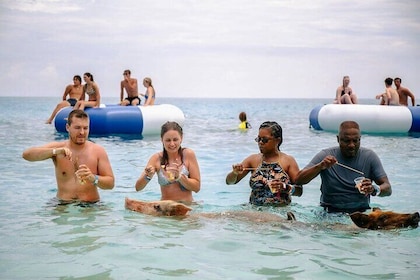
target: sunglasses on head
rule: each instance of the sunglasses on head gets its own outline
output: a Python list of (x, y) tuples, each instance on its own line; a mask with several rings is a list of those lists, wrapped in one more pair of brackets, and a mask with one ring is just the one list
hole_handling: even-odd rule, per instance
[(260, 137), (256, 137), (255, 140), (257, 143), (262, 142), (264, 144), (268, 143), (269, 141), (273, 139), (273, 138)]

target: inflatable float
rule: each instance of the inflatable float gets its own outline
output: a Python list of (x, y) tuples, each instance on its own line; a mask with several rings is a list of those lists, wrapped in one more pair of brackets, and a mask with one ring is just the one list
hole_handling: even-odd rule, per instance
[(322, 130), (326, 131), (337, 132), (341, 122), (348, 120), (356, 121), (359, 125), (362, 132), (383, 134), (420, 132), (420, 106), (413, 107), (399, 106), (366, 105), (358, 104), (328, 104), (326, 105), (319, 105), (312, 109), (309, 116), (310, 127), (316, 130)]
[[(183, 126), (185, 118), (183, 112), (176, 106), (169, 104), (162, 104), (150, 106), (129, 106), (109, 105), (101, 104), (100, 108), (84, 108), (90, 119), (90, 135), (102, 135), (125, 134), (134, 134), (139, 136), (160, 134), (162, 125), (168, 121), (174, 121)], [(60, 110), (55, 117), (55, 127), (58, 132), (66, 132), (67, 117), (74, 107), (67, 107)]]

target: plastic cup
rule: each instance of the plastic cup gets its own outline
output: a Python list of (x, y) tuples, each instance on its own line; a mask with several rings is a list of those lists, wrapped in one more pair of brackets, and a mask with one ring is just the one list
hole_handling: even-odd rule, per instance
[(363, 179), (364, 181), (365, 177), (358, 177), (354, 179), (355, 187), (356, 188), (358, 189), (360, 193), (365, 194), (365, 192), (361, 190)]
[(165, 172), (166, 172), (166, 176), (169, 182), (172, 182), (170, 183), (177, 181), (179, 178), (180, 173), (179, 170), (179, 166), (175, 164), (171, 164), (167, 166)]
[(268, 179), (267, 184), (271, 192), (274, 194), (278, 193), (278, 191), (279, 191), (277, 187), (274, 187), (274, 182), (276, 182), (276, 179), (271, 179), (273, 180), (269, 180)]

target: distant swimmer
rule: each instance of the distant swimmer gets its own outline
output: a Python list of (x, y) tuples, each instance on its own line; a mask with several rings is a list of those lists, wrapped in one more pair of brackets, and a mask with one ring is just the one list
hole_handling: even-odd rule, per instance
[(241, 112), (239, 115), (239, 119), (241, 122), (238, 127), (240, 128), (238, 129), (245, 130), (251, 128), (252, 128), (250, 123), (247, 120), (247, 116), (245, 112)]

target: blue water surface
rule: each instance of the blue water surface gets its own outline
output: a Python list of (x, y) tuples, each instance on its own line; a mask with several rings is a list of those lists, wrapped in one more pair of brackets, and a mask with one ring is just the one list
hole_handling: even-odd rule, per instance
[[(406, 229), (387, 231), (372, 231), (353, 228), (350, 219), (344, 215), (326, 215), (319, 207), (319, 177), (305, 185), (303, 197), (294, 197), (291, 205), (279, 209), (250, 207), (247, 203), (250, 191), (247, 178), (233, 187), (225, 185), (225, 178), (233, 163), (238, 163), (251, 153), (258, 153), (258, 148), (254, 140), (263, 121), (272, 120), (279, 122), (283, 126), (284, 139), (281, 149), (296, 158), (300, 168), (304, 167), (321, 148), (337, 145), (335, 133), (309, 130), (308, 114), (314, 106), (332, 101), (317, 99), (203, 99), (163, 98), (158, 101), (178, 106), (185, 114), (183, 146), (191, 148), (196, 152), (202, 174), (202, 189), (194, 197), (197, 203), (190, 217), (184, 219), (149, 216), (124, 210), (124, 197), (146, 200), (159, 200), (160, 192), (155, 177), (142, 192), (135, 192), (134, 184), (152, 154), (162, 149), (159, 136), (134, 137), (120, 136), (94, 137), (90, 139), (106, 148), (116, 177), (115, 189), (101, 192), (101, 203), (92, 207), (83, 207), (74, 205), (56, 206), (50, 203), (56, 192), (56, 185), (52, 161), (28, 162), (22, 159), (22, 152), (26, 147), (41, 145), (47, 142), (66, 139), (66, 135), (55, 132), (54, 126), (44, 124), (58, 100), (54, 98), (22, 98), (0, 97), (0, 142), (1, 148), (0, 177), (0, 279), (262, 279), (417, 279), (420, 268), (420, 229)], [(393, 187), (393, 194), (389, 197), (372, 198), (372, 205), (399, 212), (414, 212), (420, 210), (419, 138), (414, 135), (362, 135), (362, 145), (375, 150), (380, 157)], [(287, 211), (293, 211), (301, 224), (267, 223), (226, 218), (204, 218), (198, 214), (210, 212), (222, 213), (232, 210), (268, 211), (284, 217)], [(237, 131), (240, 111), (245, 111), (253, 128), (246, 132)], [(116, 99), (105, 99), (104, 103), (117, 103)]]

